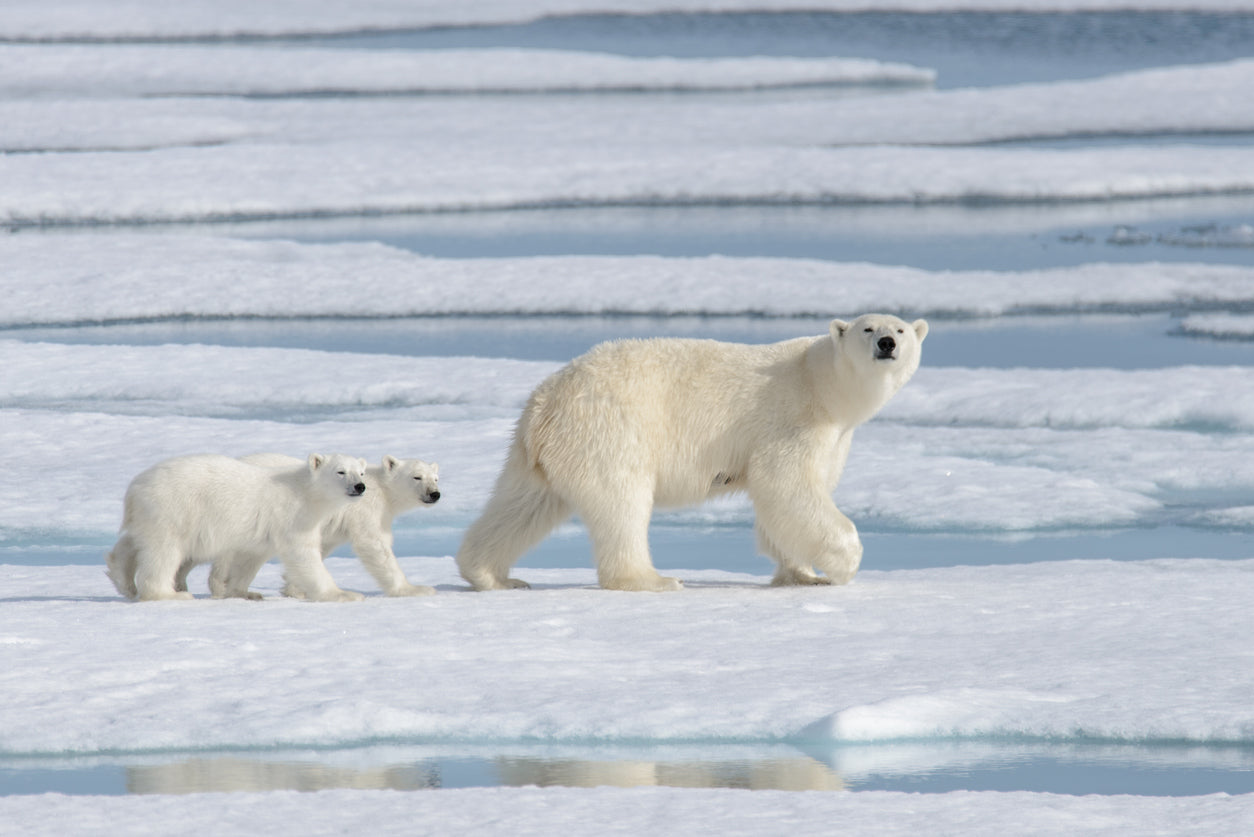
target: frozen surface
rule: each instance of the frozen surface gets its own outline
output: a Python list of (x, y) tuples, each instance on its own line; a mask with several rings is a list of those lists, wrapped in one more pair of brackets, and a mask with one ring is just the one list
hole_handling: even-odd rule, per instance
[[(939, 367), (930, 364), (858, 437), (835, 500), (860, 526), (906, 543), (962, 537), (1144, 529), (1138, 561), (1085, 560), (883, 571), (872, 556), (848, 588), (771, 590), (768, 575), (689, 569), (687, 554), (658, 555), (688, 586), (675, 596), (642, 596), (597, 590), (592, 568), (518, 569), (533, 591), (469, 594), (442, 545), (483, 507), (526, 393), (558, 364), (503, 357), (491, 339), (446, 358), (272, 347), (72, 345), (83, 325), (322, 319), (367, 331), (386, 318), (574, 318), (585, 314), (796, 318), (796, 335), (821, 332), (827, 317), (877, 309), (931, 317), (937, 340), (955, 318), (985, 318), (1004, 335), (1022, 314), (1093, 321), (1093, 312), (1170, 312), (1184, 333), (1247, 339), (1254, 271), (1201, 263), (1250, 242), (1238, 197), (1254, 192), (1254, 61), (1172, 66), (1079, 81), (934, 92), (925, 60), (905, 66), (839, 59), (638, 59), (555, 51), (361, 51), (292, 43), (111, 43), (209, 36), (309, 34), (526, 20), (552, 14), (791, 9), (797, 4), (745, 1), (360, 2), (38, 3), (19, 0), (0, 7), (0, 141), (0, 324), (16, 339), (32, 324), (66, 334), (65, 343), (0, 339), (0, 560), (13, 556), (0, 575), (0, 769), (119, 765), (145, 797), (0, 797), (0, 827), (27, 832), (243, 832), (694, 833), (1007, 833), (1243, 833), (1254, 830), (1252, 797), (1090, 798), (1039, 793), (835, 794), (709, 790), (712, 755), (765, 747), (781, 757), (738, 768), (741, 787), (838, 789), (883, 771), (963, 771), (997, 748), (1103, 746), (1248, 769), (1254, 738), (1248, 608), (1254, 589), (1254, 553), (1239, 546), (1254, 519), (1254, 384), (1249, 366), (1188, 366), (1170, 359), (1151, 370)], [(164, 231), (160, 223), (617, 205), (939, 204), (989, 230), (1038, 231), (1037, 208), (1072, 203), (1068, 216), (1150, 224), (1161, 196), (1229, 195), (1218, 224), (1180, 230), (1179, 246), (1202, 247), (1195, 264), (1094, 264), (1040, 271), (1028, 247), (1015, 271), (950, 271), (800, 259), (611, 257), (438, 260), (379, 244), (312, 244)], [(338, 582), (371, 595), (356, 605), (310, 605), (280, 598), (277, 564), (258, 576), (263, 603), (205, 599), (205, 570), (192, 574), (198, 601), (136, 605), (119, 600), (99, 565), (30, 566), (30, 556), (72, 542), (107, 549), (128, 480), (158, 458), (196, 451), (242, 454), (261, 450), (415, 456), (441, 462), (442, 503), (405, 517), (407, 575), (440, 591), (421, 600), (385, 599), (354, 559), (330, 559)], [(586, 788), (388, 793), (413, 777), (365, 754), (411, 748), (493, 753), (513, 784), (546, 784), (560, 766)], [(889, 0), (876, 8), (1111, 9), (1112, 0)], [(749, 503), (737, 498), (665, 515), (673, 528), (748, 531)], [(174, 796), (190, 777), (242, 769), (254, 778), (232, 795)], [(608, 787), (660, 782), (676, 765), (656, 752), (698, 752), (690, 789)], [(1138, 8), (1239, 9), (1236, 0), (1146, 0)], [(1163, 529), (1233, 538), (1219, 561), (1204, 538), (1153, 542)], [(322, 778), (292, 778), (291, 752), (321, 754)], [(1127, 226), (1112, 237), (1131, 245), (1154, 233)], [(97, 231), (29, 231), (34, 226), (102, 225)], [(862, 9), (861, 0), (834, 0), (805, 8)], [(322, 793), (254, 792), (307, 785)]]
[[(121, 497), (130, 478), (156, 459), (192, 452), (249, 453), (268, 449), (295, 454), (341, 451), (377, 460), (387, 453), (441, 462), (445, 497), (425, 518), (462, 525), (485, 502), (526, 394), (557, 364), (469, 358), (412, 358), (296, 350), (187, 346), (73, 346), (5, 341), (6, 373), (0, 392), (6, 430), (0, 459), (11, 478), (0, 491), (0, 529), (12, 534), (49, 528), (96, 535), (111, 532), (120, 518)], [(881, 416), (862, 430), (836, 497), (843, 510), (862, 524), (945, 531), (970, 528), (997, 531), (1190, 523), (1213, 526), (1224, 521), (1192, 508), (1191, 497), (1209, 496), (1212, 510), (1245, 505), (1254, 481), (1254, 403), (1247, 397), (1249, 369), (1229, 367), (1137, 371), (925, 369)], [(752, 508), (742, 497), (679, 513), (682, 520), (746, 524)], [(61, 461), (56, 480), (43, 478), (51, 460)], [(908, 481), (885, 476), (909, 472)]]
[(1230, 339), (1254, 339), (1254, 316), (1238, 314), (1215, 313), (1213, 314), (1196, 314), (1183, 318), (1180, 326), (1183, 333), (1195, 335), (1204, 335)]
[[(1158, 69), (1086, 81), (831, 99), (811, 96), (763, 103), (693, 95), (643, 96), (310, 96), (270, 100), (223, 98), (228, 94), (376, 92), (479, 90), (665, 89), (672, 86), (742, 88), (927, 79), (923, 71), (871, 62), (745, 58), (710, 60), (629, 59), (603, 55), (516, 50), (442, 54), (224, 48), (226, 55), (206, 63), (207, 47), (25, 46), (0, 46), (7, 98), (0, 106), (0, 147), (15, 153), (0, 156), (0, 222), (19, 225), (65, 225), (285, 218), (572, 206), (677, 205), (1048, 203), (1249, 193), (1254, 187), (1249, 146), (1125, 145), (1082, 148), (990, 147), (977, 144), (1009, 140), (1141, 135), (1239, 135), (1254, 130), (1254, 106), (1245, 94), (1254, 79), (1254, 61)], [(155, 93), (216, 95), (209, 97), (149, 97)]]
[[(400, 744), (569, 746), (641, 742), (734, 747), (738, 742), (789, 743), (811, 754), (815, 782), (852, 781), (905, 755), (893, 748), (842, 759), (841, 745), (902, 740), (1171, 742), (1198, 747), (1251, 742), (1254, 731), (1245, 611), (1254, 587), (1254, 563), (1175, 560), (863, 573), (847, 588), (778, 590), (765, 587), (768, 577), (688, 572), (686, 592), (647, 597), (596, 590), (591, 570), (531, 571), (537, 590), (503, 594), (463, 593), (449, 558), (405, 558), (409, 576), (440, 586), (440, 594), (415, 601), (377, 598), (351, 605), (310, 605), (277, 598), (278, 568), (267, 567), (257, 581), (266, 602), (211, 601), (131, 605), (118, 600), (97, 567), (6, 568), (0, 586), (0, 682), (7, 700), (0, 752), (7, 758), (181, 753), (212, 767), (219, 752), (244, 747), (254, 760), (268, 749)], [(724, 791), (684, 796), (685, 806), (734, 833), (774, 833), (837, 816), (856, 833), (885, 833), (876, 812), (894, 809), (893, 829), (926, 810), (931, 833), (998, 833), (1009, 816), (1032, 818), (1043, 833), (1099, 833), (1116, 820), (1126, 832), (1180, 818), (1214, 833), (1238, 833), (1251, 822), (1250, 798), (1216, 796), (1169, 800), (1007, 794), (792, 796)], [(270, 817), (332, 830), (345, 811), (357, 811), (356, 826), (416, 827), (440, 832), (464, 822), (485, 834), (563, 824), (633, 829), (639, 820), (610, 813), (639, 802), (677, 833), (689, 831), (688, 819), (663, 816), (674, 791), (505, 790), (398, 797), (383, 793), (182, 797), (178, 820), (189, 828), (212, 817), (219, 829), (263, 830)], [(167, 804), (158, 797), (76, 800), (46, 796), (0, 799), (7, 824), (37, 823), (54, 809), (90, 833), (101, 822), (137, 830), (163, 824)], [(648, 784), (649, 764), (640, 760), (586, 767), (588, 785)], [(356, 562), (332, 558), (331, 571), (344, 585), (371, 589)], [(183, 781), (175, 769), (141, 772), (148, 792)], [(221, 809), (265, 811), (232, 826)], [(797, 666), (797, 648), (816, 650)]]
[[(87, 0), (58, 3), (52, 13), (47, 5), (32, 0), (13, 0), (0, 9), (0, 36), (19, 39), (130, 38), (302, 34), (388, 28), (514, 23), (555, 15), (814, 10), (855, 11), (871, 9), (933, 12), (946, 10), (1057, 11), (1128, 9), (1128, 0), (860, 0), (497, 0), (470, 4), (448, 0), (409, 2), (405, 0), (368, 0), (347, 5), (326, 0), (287, 0), (259, 5), (243, 0), (230, 0), (203, 7), (174, 8), (160, 0), (127, 0), (104, 8)], [(1249, 7), (1241, 0), (1137, 0), (1136, 9), (1244, 11)]]
[[(409, 577), (440, 587), (434, 597), (319, 606), (278, 598), (280, 568), (267, 564), (254, 587), (268, 596), (262, 603), (205, 599), (203, 569), (189, 581), (199, 601), (132, 605), (120, 600), (99, 567), (6, 567), (1, 595), (0, 648), (7, 721), (0, 738), (5, 756), (360, 745), (375, 742), (585, 742), (785, 741), (814, 745), (962, 736), (1247, 744), (1254, 740), (1249, 647), (1243, 614), (1254, 588), (1254, 562), (1203, 559), (1068, 563), (863, 573), (845, 588), (774, 589), (768, 578), (711, 571), (685, 573), (688, 589), (676, 595), (642, 596), (597, 590), (593, 570), (530, 570), (536, 590), (486, 595), (468, 593), (450, 558), (404, 558)], [(344, 586), (370, 591), (372, 582), (355, 560), (332, 558), (328, 567)], [(796, 666), (795, 647), (824, 648), (837, 645)]]
[(533, 50), (445, 50), (426, 52), (295, 48), (287, 49), (209, 46), (50, 46), (0, 45), (0, 93), (17, 97), (129, 95), (277, 95), (355, 93), (435, 93), (599, 91), (740, 90), (863, 84), (930, 84), (935, 73), (921, 68), (858, 59), (804, 59), (761, 57), (716, 59), (634, 58), (594, 53)]
[(889, 310), (921, 315), (995, 316), (1015, 313), (1210, 309), (1254, 304), (1254, 268), (1198, 263), (1088, 264), (1072, 268), (1013, 271), (930, 271), (885, 265), (767, 258), (548, 257), (458, 260), (427, 258), (379, 244), (351, 243), (321, 245), (180, 235), (17, 235), (0, 236), (0, 285), (6, 301), (0, 317), (3, 325), (61, 325), (188, 317), (394, 317), (451, 314), (761, 314), (774, 316), (851, 317), (864, 310)]
[(940, 796), (888, 793), (830, 794), (664, 788), (598, 789), (511, 788), (427, 793), (327, 791), (315, 794), (290, 792), (223, 796), (59, 797), (0, 797), (0, 816), (27, 835), (64, 834), (69, 822), (77, 834), (196, 835), (209, 830), (221, 835), (254, 834), (293, 829), (312, 836), (369, 830), (373, 834), (551, 835), (660, 834), (792, 835), (800, 832), (817, 833), (839, 826), (841, 834), (912, 837), (921, 833), (978, 837), (1028, 829), (1036, 835), (1170, 834), (1183, 837), (1241, 833), (1254, 827), (1254, 799), (1221, 795), (1200, 798), (1072, 797), (1022, 793), (957, 793)]

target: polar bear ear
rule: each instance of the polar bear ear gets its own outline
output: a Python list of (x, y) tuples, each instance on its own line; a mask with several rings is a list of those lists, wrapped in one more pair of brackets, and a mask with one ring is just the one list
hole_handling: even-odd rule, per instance
[(912, 326), (917, 336), (918, 342), (922, 343), (929, 331), (928, 323), (922, 319), (913, 321)]
[(830, 324), (829, 329), (831, 337), (835, 340), (839, 340), (845, 334), (849, 327), (849, 323), (838, 319), (833, 319)]
[(382, 462), (385, 473), (392, 473), (400, 464), (401, 460), (394, 456), (390, 455), (385, 455)]
[(431, 470), (437, 477), (439, 470), (439, 463), (430, 463)]
[(317, 471), (325, 463), (326, 459), (324, 455), (316, 453), (311, 453), (308, 458), (309, 467), (311, 471)]

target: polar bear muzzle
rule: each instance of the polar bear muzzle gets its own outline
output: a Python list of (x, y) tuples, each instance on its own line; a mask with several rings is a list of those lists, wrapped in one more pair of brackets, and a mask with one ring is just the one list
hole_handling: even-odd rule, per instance
[(875, 360), (889, 360), (896, 359), (896, 352), (897, 344), (893, 337), (889, 336), (880, 337), (876, 344)]

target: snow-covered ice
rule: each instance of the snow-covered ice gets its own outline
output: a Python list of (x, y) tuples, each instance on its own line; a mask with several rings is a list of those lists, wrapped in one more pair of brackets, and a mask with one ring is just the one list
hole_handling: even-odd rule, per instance
[(716, 59), (639, 58), (573, 51), (523, 50), (450, 50), (415, 52), (332, 49), (269, 49), (256, 47), (132, 46), (113, 47), (0, 45), (0, 93), (14, 97), (249, 95), (451, 93), (762, 90), (776, 88), (851, 85), (931, 84), (936, 73), (925, 69), (870, 60), (757, 57)]
[[(840, 589), (771, 589), (766, 559), (703, 570), (672, 545), (655, 557), (687, 582), (679, 595), (643, 596), (598, 590), (590, 564), (516, 570), (535, 590), (470, 594), (445, 547), (484, 505), (526, 395), (560, 360), (523, 360), (489, 342), (431, 357), (353, 344), (270, 346), (267, 329), (316, 321), (333, 332), (447, 328), (460, 322), (649, 323), (770, 322), (772, 333), (819, 334), (829, 317), (883, 309), (932, 320), (931, 346), (961, 326), (1003, 339), (1028, 319), (1098, 331), (1102, 315), (1152, 312), (1168, 324), (1158, 341), (1249, 341), (1254, 268), (1224, 263), (1249, 244), (1240, 201), (1254, 192), (1254, 60), (1164, 66), (1087, 79), (935, 90), (929, 65), (831, 57), (630, 58), (568, 49), (348, 49), (314, 41), (214, 43), (162, 39), (360, 33), (389, 28), (498, 24), (567, 14), (944, 8), (1040, 11), (1126, 8), (1124, 0), (822, 0), (503, 0), (480, 3), (295, 0), (198, 4), (12, 1), (0, 15), (0, 407), (0, 637), (0, 773), (119, 770), (132, 796), (24, 794), (0, 797), (0, 829), (24, 833), (642, 833), (1243, 833), (1254, 830), (1254, 795), (1086, 796), (1038, 792), (840, 793), (877, 777), (956, 773), (1039, 748), (1125, 754), (1182, 768), (1250, 773), (1254, 736), (1248, 606), (1254, 587), (1254, 548), (1221, 560), (1185, 537), (1091, 559), (1012, 563), (1017, 543), (1059, 533), (1176, 530), (1239, 539), (1254, 523), (1254, 367), (1225, 358), (1072, 368), (1048, 358), (1014, 368), (993, 350), (987, 366), (930, 364), (859, 434), (835, 500), (861, 528), (926, 548), (947, 536), (985, 537), (1008, 561), (886, 570), (870, 548), (855, 582)], [(355, 559), (333, 556), (328, 567), (341, 585), (370, 593), (362, 603), (320, 606), (283, 599), (277, 563), (258, 576), (262, 603), (208, 599), (203, 568), (191, 575), (197, 601), (134, 605), (118, 598), (99, 565), (40, 561), (70, 543), (104, 551), (118, 525), (126, 483), (157, 458), (198, 451), (243, 454), (263, 450), (414, 456), (441, 462), (442, 503), (402, 518), (407, 575), (440, 591), (423, 599), (385, 599)], [(790, 258), (650, 255), (443, 259), (373, 242), (310, 243), (299, 219), (543, 207), (846, 204), (983, 208), (979, 229), (1030, 236), (1037, 208), (1071, 204), (1065, 218), (1109, 218), (1126, 244), (1139, 244), (1165, 197), (1228, 195), (1224, 223), (1178, 230), (1191, 261), (1096, 263), (1042, 270), (1029, 250), (1015, 270), (949, 270)], [(663, 515), (669, 526), (740, 531), (751, 559), (751, 506), (741, 497)], [(134, 345), (136, 329), (220, 323), (247, 330), (259, 343)], [(441, 790), (422, 765), (471, 756), (490, 766), (499, 784), (547, 786)], [(1136, 8), (1249, 12), (1238, 0), (1141, 0)], [(296, 240), (266, 240), (251, 220), (285, 218)]]
[(300, 35), (441, 26), (511, 24), (564, 15), (682, 13), (829, 11), (837, 12), (879, 10), (914, 12), (961, 11), (1090, 11), (1138, 9), (1159, 10), (1247, 11), (1244, 0), (1139, 0), (1133, 5), (1127, 0), (871, 0), (487, 0), (471, 4), (446, 0), (364, 0), (350, 4), (319, 0), (281, 0), (260, 5), (246, 0), (224, 0), (209, 7), (173, 7), (161, 0), (125, 0), (105, 6), (86, 0), (59, 3), (52, 9), (36, 0), (9, 0), (0, 11), (0, 36), (15, 40), (120, 39)]
[[(1254, 584), (1254, 564), (1193, 559), (863, 573), (848, 589), (777, 590), (766, 587), (768, 576), (691, 573), (683, 595), (644, 597), (596, 590), (592, 570), (533, 571), (534, 591), (494, 595), (463, 593), (449, 558), (405, 559), (406, 573), (442, 588), (436, 597), (317, 607), (280, 599), (127, 605), (111, 594), (98, 567), (8, 567), (0, 587), (0, 676), (7, 702), (0, 751), (39, 760), (59, 756), (188, 754), (188, 768), (203, 772), (240, 747), (263, 761), (266, 748), (447, 744), (459, 741), (525, 754), (528, 747), (671, 742), (715, 748), (752, 742), (795, 746), (793, 782), (817, 788), (857, 780), (861, 771), (911, 767), (907, 750), (843, 754), (842, 744), (906, 740), (1169, 742), (1194, 746), (1248, 744), (1254, 724), (1248, 701), (1250, 654), (1244, 615)], [(989, 834), (1005, 823), (1004, 795), (947, 795), (925, 804), (956, 829), (978, 817)], [(394, 805), (460, 820), (474, 804), (459, 793), (444, 802), (380, 798), (358, 827), (396, 827)], [(624, 790), (550, 794), (549, 824), (583, 820), (582, 806), (594, 801), (613, 809), (631, 797)], [(1020, 816), (1062, 809), (1064, 821), (1042, 823), (1041, 833), (1057, 833), (1096, 803), (1044, 795), (1014, 796)], [(599, 785), (646, 783), (650, 768), (637, 760), (587, 764), (573, 775)], [(872, 801), (838, 803), (817, 798), (797, 802), (802, 822), (814, 825), (850, 805), (854, 833), (884, 833), (856, 813)], [(1193, 816), (1250, 823), (1249, 798), (1199, 797), (1186, 804)], [(0, 800), (11, 824), (66, 810), (60, 796)], [(1108, 813), (1140, 824), (1167, 803), (1111, 798)], [(691, 799), (717, 819), (745, 803), (726, 793)], [(169, 768), (138, 771), (151, 791), (181, 782), (177, 760)], [(331, 571), (349, 587), (369, 582), (355, 561), (332, 559)], [(324, 806), (339, 805), (336, 793), (306, 799), (300, 821), (318, 822)], [(526, 791), (484, 793), (477, 801), (499, 815)], [(218, 814), (216, 797), (185, 802), (190, 823)], [(256, 586), (273, 598), (281, 581), (273, 564), (265, 569)], [(129, 820), (132, 803), (100, 799), (94, 807)], [(780, 801), (767, 797), (750, 806), (759, 816), (773, 816)], [(878, 802), (915, 808), (923, 801), (889, 794)], [(157, 818), (164, 804), (155, 800), (140, 809)], [(729, 832), (760, 831), (742, 822), (728, 822)], [(681, 821), (663, 821), (662, 830), (688, 831)], [(261, 795), (281, 812), (288, 798)], [(766, 820), (765, 833), (779, 833), (782, 824)], [(508, 826), (483, 822), (486, 834)]]
[[(499, 259), (435, 259), (374, 243), (302, 244), (284, 241), (255, 241), (208, 236), (119, 234), (104, 236), (21, 233), (0, 238), (6, 304), (0, 311), (0, 325), (66, 325), (188, 317), (391, 317), (444, 315), (636, 314), (657, 315), (697, 314), (825, 317), (878, 308), (928, 315), (982, 317), (1039, 312), (1078, 313), (1108, 310), (1191, 311), (1254, 304), (1254, 268), (1202, 263), (1087, 264), (1069, 268), (1011, 271), (929, 271), (897, 266), (795, 259), (701, 257), (689, 258), (564, 256)], [(188, 261), (196, 263), (194, 282), (186, 275)]]

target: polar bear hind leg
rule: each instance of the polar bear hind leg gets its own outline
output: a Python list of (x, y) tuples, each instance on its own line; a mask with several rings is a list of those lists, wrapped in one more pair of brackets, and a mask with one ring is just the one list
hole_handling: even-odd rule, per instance
[(176, 589), (176, 577), (185, 558), (176, 544), (166, 542), (162, 540), (134, 541), (136, 568), (135, 583), (137, 591), (137, 596), (140, 601), (152, 601), (193, 598), (189, 591)]
[(496, 484), (492, 496), (480, 517), (467, 529), (457, 555), (457, 563), (463, 578), (479, 591), (530, 587), (526, 582), (508, 575), (509, 571), (521, 556), (540, 542), (557, 526), (569, 518), (574, 510), (538, 474), (515, 460), (516, 456), (525, 457), (514, 449)]
[(237, 552), (222, 556), (215, 560), (211, 569), (208, 582), (211, 594), (215, 598), (240, 598), (257, 601), (265, 598), (259, 593), (249, 590), (249, 586), (270, 555), (265, 552), (246, 552)]
[(123, 533), (113, 548), (106, 557), (107, 574), (120, 594), (125, 597), (132, 600), (136, 599), (138, 595), (135, 580), (137, 565), (136, 549), (132, 537), (127, 533)]
[[(680, 579), (661, 576), (653, 566), (648, 544), (648, 532), (653, 500), (651, 491), (640, 491), (634, 496), (606, 496), (596, 508), (580, 508), (579, 514), (585, 525), (592, 543), (599, 584), (604, 589), (657, 592), (676, 591), (683, 588)], [(642, 481), (627, 480), (622, 485), (648, 485)]]

